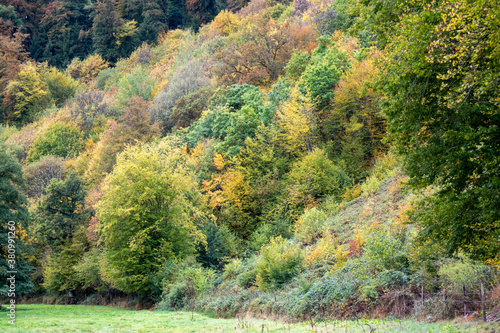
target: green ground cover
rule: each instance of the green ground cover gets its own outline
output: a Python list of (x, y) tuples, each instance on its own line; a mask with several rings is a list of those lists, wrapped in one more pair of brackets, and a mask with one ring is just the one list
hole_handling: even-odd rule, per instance
[(148, 332), (292, 332), (438, 332), (500, 332), (493, 324), (437, 323), (425, 323), (406, 320), (371, 320), (322, 322), (291, 324), (280, 321), (249, 319), (217, 319), (207, 315), (187, 312), (137, 311), (115, 307), (72, 305), (18, 305), (16, 309), (16, 326), (9, 325), (6, 309), (0, 312), (0, 332)]

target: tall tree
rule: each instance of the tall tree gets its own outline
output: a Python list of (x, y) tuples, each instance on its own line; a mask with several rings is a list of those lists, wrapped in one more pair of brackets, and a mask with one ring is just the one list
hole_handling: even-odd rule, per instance
[(116, 29), (123, 24), (123, 22), (120, 17), (113, 0), (99, 0), (95, 5), (93, 14), (92, 38), (94, 51), (102, 56), (105, 60), (114, 61), (118, 58), (117, 45), (118, 40), (115, 34)]
[[(387, 46), (388, 56), (385, 62), (385, 74), (379, 84), (387, 96), (384, 108), (388, 118), (389, 130), (399, 152), (403, 155), (406, 171), (411, 178), (410, 183), (416, 190), (432, 185), (436, 186), (437, 194), (422, 203), (416, 216), (422, 227), (422, 237), (427, 241), (442, 243), (449, 252), (466, 251), (477, 257), (490, 257), (499, 254), (498, 240), (500, 236), (500, 169), (500, 114), (499, 110), (500, 90), (500, 51), (500, 4), (496, 1), (483, 0), (477, 1), (461, 0), (452, 2), (444, 1), (419, 1), (419, 8), (411, 7), (403, 2), (397, 8), (405, 12), (395, 22), (397, 29), (383, 32), (392, 40)], [(397, 13), (391, 11), (388, 20)]]
[(198, 196), (195, 182), (186, 171), (176, 166), (180, 153), (168, 147), (166, 151), (160, 147), (131, 147), (119, 155), (116, 167), (106, 180), (103, 197), (97, 207), (110, 266), (110, 274), (115, 285), (120, 289), (127, 292), (137, 292), (152, 299), (161, 293), (160, 285), (155, 284), (155, 276), (162, 268), (166, 260), (183, 257), (193, 252), (195, 241), (200, 240), (200, 234), (193, 222), (195, 205)]
[[(23, 259), (23, 255), (22, 250), (26, 249), (23, 243), (21, 236), (24, 232), (28, 218), (27, 201), (25, 197), (20, 193), (19, 189), (24, 187), (24, 180), (21, 166), (6, 151), (4, 147), (0, 143), (0, 278), (2, 282), (0, 284), (0, 295), (6, 296), (10, 288), (8, 277), (14, 274), (16, 279), (14, 292), (18, 294), (24, 294), (32, 291), (33, 285), (29, 279), (29, 275), (31, 268)], [(17, 271), (17, 273), (7, 273), (10, 271)]]

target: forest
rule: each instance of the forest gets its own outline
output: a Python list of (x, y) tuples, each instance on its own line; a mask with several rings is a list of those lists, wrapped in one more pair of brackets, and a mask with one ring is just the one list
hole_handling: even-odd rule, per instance
[[(16, 297), (32, 303), (101, 305), (210, 312), (229, 319), (245, 313), (266, 318), (286, 318), (292, 321), (391, 316), (433, 320), (472, 316), (481, 310), (479, 290), (485, 287), (489, 321), (500, 317), (500, 2), (491, 0), (146, 0), (3, 0), (0, 8), (0, 299), (7, 299), (9, 268), (16, 267)], [(14, 229), (9, 221), (15, 221), (15, 245), (9, 234)], [(463, 311), (467, 291), (470, 314)]]

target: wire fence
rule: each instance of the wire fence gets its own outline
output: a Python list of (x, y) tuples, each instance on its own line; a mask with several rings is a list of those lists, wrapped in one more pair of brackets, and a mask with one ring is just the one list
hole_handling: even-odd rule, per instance
[[(443, 301), (446, 302), (461, 303), (463, 309), (464, 317), (468, 317), (474, 313), (481, 313), (484, 321), (487, 321), (487, 313), (494, 309), (486, 309), (486, 305), (493, 306), (497, 305), (499, 300), (498, 297), (500, 289), (500, 284), (499, 287), (499, 291), (485, 291), (483, 283), (480, 284), (480, 292), (467, 292), (465, 285), (462, 286), (462, 292), (448, 292), (443, 288), (443, 292), (426, 292), (423, 286), (421, 286), (420, 291), (413, 293), (417, 301), (419, 300), (423, 306), (426, 298), (432, 297), (441, 296)], [(481, 303), (481, 309), (477, 309), (477, 305)]]

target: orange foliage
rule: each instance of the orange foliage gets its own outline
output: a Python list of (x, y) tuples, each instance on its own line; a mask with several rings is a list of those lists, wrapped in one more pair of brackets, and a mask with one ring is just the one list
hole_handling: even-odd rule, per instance
[(247, 29), (243, 29), (238, 41), (231, 42), (226, 49), (219, 49), (214, 56), (216, 61), (221, 64), (215, 71), (219, 81), (225, 84), (240, 83), (248, 83), (264, 85), (275, 80), (284, 73), (284, 68), (288, 62), (294, 50), (310, 50), (316, 47), (315, 36), (310, 26), (302, 26), (289, 20), (282, 22), (267, 18), (263, 15), (256, 15), (247, 18)]

